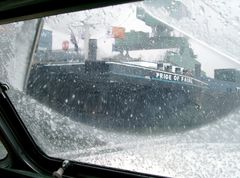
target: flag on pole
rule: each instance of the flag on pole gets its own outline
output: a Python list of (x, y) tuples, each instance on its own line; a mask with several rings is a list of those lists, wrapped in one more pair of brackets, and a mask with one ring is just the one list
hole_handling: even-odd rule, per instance
[(71, 33), (70, 38), (70, 40), (74, 46), (74, 49), (77, 53), (78, 51), (78, 47), (79, 49), (76, 38), (72, 30), (70, 28)]

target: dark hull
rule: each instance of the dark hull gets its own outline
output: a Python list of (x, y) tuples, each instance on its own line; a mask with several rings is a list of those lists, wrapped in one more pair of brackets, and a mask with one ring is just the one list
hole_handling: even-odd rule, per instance
[(230, 93), (219, 91), (213, 92), (206, 83), (191, 78), (191, 80), (174, 80), (159, 78), (157, 71), (136, 67), (130, 67), (125, 65), (100, 63), (100, 65), (90, 64), (60, 65), (36, 65), (32, 69), (28, 84), (27, 92), (36, 99), (63, 114), (71, 117), (72, 119), (97, 126), (105, 127), (118, 128), (165, 128), (192, 126), (211, 121), (227, 114), (233, 110), (239, 103), (238, 97), (237, 93)]

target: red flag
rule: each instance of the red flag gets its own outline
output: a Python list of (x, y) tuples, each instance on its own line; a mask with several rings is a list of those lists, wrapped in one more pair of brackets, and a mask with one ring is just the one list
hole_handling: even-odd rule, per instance
[(121, 27), (112, 27), (112, 32), (113, 38), (121, 38), (121, 39), (125, 38), (125, 28)]

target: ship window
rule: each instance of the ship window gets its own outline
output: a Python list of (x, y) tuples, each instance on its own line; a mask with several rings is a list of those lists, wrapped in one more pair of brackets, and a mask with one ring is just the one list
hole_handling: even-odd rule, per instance
[[(9, 83), (11, 89), (7, 92), (29, 132), (36, 143), (47, 155), (58, 158), (122, 169), (172, 177), (238, 177), (239, 171), (240, 124), (239, 117), (240, 99), (236, 88), (240, 87), (236, 81), (240, 81), (239, 76), (234, 74), (235, 69), (240, 68), (240, 63), (235, 56), (239, 56), (239, 16), (239, 2), (201, 1), (153, 0), (119, 5), (64, 14), (4, 25), (0, 25), (0, 81)], [(233, 11), (226, 10), (233, 7)]]

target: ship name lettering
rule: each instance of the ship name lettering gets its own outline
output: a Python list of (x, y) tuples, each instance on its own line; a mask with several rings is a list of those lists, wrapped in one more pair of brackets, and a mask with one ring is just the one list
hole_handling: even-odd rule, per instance
[(158, 78), (162, 80), (178, 81), (183, 82), (192, 83), (192, 79), (191, 78), (182, 76), (169, 74), (163, 73), (156, 73), (156, 78)]

